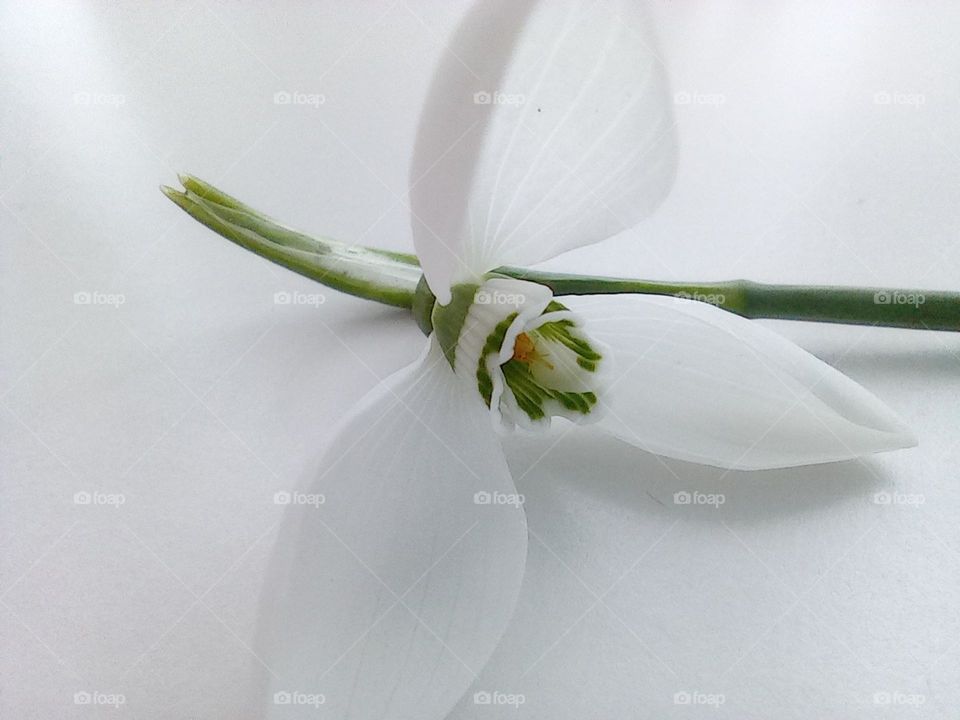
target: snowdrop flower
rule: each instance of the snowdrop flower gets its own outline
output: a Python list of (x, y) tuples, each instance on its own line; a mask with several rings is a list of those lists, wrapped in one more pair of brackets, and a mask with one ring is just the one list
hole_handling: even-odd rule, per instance
[(576, 247), (600, 242), (651, 213), (669, 190), (678, 154), (663, 72), (636, 2), (486, 0), (469, 11), (438, 68), (423, 111), (412, 168), (410, 194), (414, 240), (423, 271), (414, 306), (419, 324), (429, 335), (421, 357), (370, 392), (334, 433), (317, 478), (305, 491), (325, 502), (294, 506), (272, 570), (258, 651), (274, 677), (267, 712), (289, 718), (296, 693), (323, 695), (325, 717), (440, 719), (460, 700), (493, 653), (513, 613), (524, 573), (527, 539), (524, 510), (499, 443), (504, 429), (591, 424), (652, 453), (725, 468), (762, 469), (841, 460), (915, 444), (914, 438), (892, 412), (863, 388), (778, 335), (746, 319), (692, 300), (635, 295), (554, 297), (546, 286), (491, 273), (503, 265), (529, 266)]

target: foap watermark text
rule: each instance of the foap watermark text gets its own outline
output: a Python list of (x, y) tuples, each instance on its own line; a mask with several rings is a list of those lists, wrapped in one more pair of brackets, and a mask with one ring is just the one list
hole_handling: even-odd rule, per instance
[(125, 295), (121, 293), (111, 293), (95, 290), (91, 291), (79, 291), (74, 293), (72, 302), (76, 305), (108, 306), (118, 308), (126, 302)]
[(718, 493), (705, 493), (697, 491), (679, 491), (673, 494), (674, 505), (703, 505), (718, 508), (725, 503), (726, 499), (724, 494)]
[(518, 507), (523, 505), (525, 501), (525, 495), (518, 493), (508, 493), (483, 491), (479, 491), (474, 494), (473, 499), (474, 504), (479, 505), (509, 505)]
[(479, 105), (521, 105), (525, 103), (527, 98), (522, 94), (513, 94), (496, 91), (479, 91), (473, 94), (473, 103)]
[(318, 307), (326, 302), (326, 298), (324, 294), (318, 293), (308, 293), (296, 291), (278, 291), (273, 295), (274, 304), (279, 305), (307, 306)]
[(893, 289), (877, 291), (874, 295), (874, 304), (881, 305), (909, 305), (914, 307), (918, 307), (924, 304), (926, 299), (923, 293), (913, 292), (905, 292)]
[(907, 493), (882, 491), (874, 494), (873, 499), (873, 503), (879, 505), (912, 506), (919, 506), (925, 504), (925, 496), (920, 493)]
[(479, 705), (489, 705), (518, 707), (526, 702), (525, 695), (518, 693), (507, 693), (499, 691), (478, 691), (473, 695), (474, 704)]
[(326, 703), (326, 698), (324, 694), (320, 693), (311, 693), (299, 691), (284, 691), (276, 691), (273, 696), (273, 703), (276, 705), (285, 705), (304, 706), (316, 708)]
[(326, 500), (325, 495), (317, 493), (307, 493), (292, 491), (279, 491), (274, 494), (273, 498), (274, 504), (281, 505), (302, 505), (316, 507), (325, 504)]
[(73, 701), (75, 705), (88, 705), (107, 706), (117, 708), (126, 704), (126, 699), (125, 695), (118, 693), (107, 693), (99, 691), (80, 691), (73, 694)]
[(73, 496), (73, 501), (75, 505), (96, 506), (106, 506), (119, 507), (125, 504), (126, 500), (125, 495), (121, 493), (107, 493), (95, 491), (78, 491)]
[(274, 93), (272, 102), (276, 105), (283, 105), (304, 106), (318, 108), (326, 102), (326, 96), (321, 93), (308, 93), (293, 91), (279, 91)]
[(718, 693), (707, 693), (699, 691), (679, 691), (674, 694), (673, 701), (675, 705), (695, 705), (713, 707), (719, 707), (725, 703), (726, 699), (724, 694)]

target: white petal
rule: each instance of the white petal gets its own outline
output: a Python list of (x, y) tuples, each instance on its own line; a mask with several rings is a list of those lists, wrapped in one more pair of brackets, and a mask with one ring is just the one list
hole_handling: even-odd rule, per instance
[(623, 0), (604, 2), (565, 0), (535, 3), (528, 0), (477, 2), (461, 25), (437, 71), (423, 111), (411, 173), (414, 242), (428, 282), (442, 305), (449, 301), (448, 287), (504, 264), (530, 265), (567, 250), (603, 240), (648, 216), (666, 194), (673, 178), (677, 151), (664, 74), (640, 3)]
[[(424, 359), (397, 373), (369, 395), (345, 421), (326, 454), (319, 477), (302, 490), (301, 503), (290, 506), (267, 580), (257, 652), (273, 675), (266, 703), (267, 717), (315, 717), (317, 710), (307, 703), (295, 708), (294, 693), (323, 695), (323, 717), (442, 719), (486, 664), (513, 612), (526, 562), (526, 527), (523, 509), (502, 499), (516, 493), (484, 404), (453, 373), (434, 342)], [(496, 492), (501, 502), (483, 503)]]
[(725, 468), (756, 469), (794, 466), (848, 459), (876, 452), (914, 446), (917, 440), (885, 404), (846, 376), (760, 324), (696, 301), (623, 295), (562, 298), (563, 302), (586, 319), (587, 332), (611, 346), (615, 361), (613, 383), (607, 392), (608, 411), (600, 424), (624, 440), (653, 453)]

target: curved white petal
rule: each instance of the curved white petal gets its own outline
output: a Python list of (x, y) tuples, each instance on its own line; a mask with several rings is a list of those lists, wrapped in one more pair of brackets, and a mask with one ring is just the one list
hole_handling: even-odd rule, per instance
[(257, 652), (272, 674), (271, 688), (266, 700), (267, 718), (316, 717), (318, 708), (294, 693), (323, 697), (322, 717), (373, 719), (443, 718), (485, 665), (513, 614), (527, 556), (524, 509), (510, 499), (516, 492), (484, 404), (454, 375), (435, 342), (422, 360), (397, 373), (365, 398), (342, 425), (324, 459), (320, 476), (292, 500), (266, 585)]
[(414, 240), (428, 283), (442, 305), (449, 301), (449, 286), (504, 264), (531, 265), (570, 249), (604, 240), (648, 215), (664, 197), (673, 179), (677, 151), (663, 68), (648, 30), (649, 23), (639, 2), (628, 0), (550, 0), (486, 0), (476, 3), (461, 24), (438, 68), (423, 111), (411, 171), (411, 194)]
[(681, 299), (623, 295), (562, 298), (564, 303), (586, 319), (586, 332), (611, 346), (614, 356), (613, 382), (607, 394), (608, 410), (600, 424), (624, 440), (654, 453), (714, 466), (749, 470), (829, 462), (915, 445), (917, 440), (885, 404), (846, 376), (762, 325), (703, 303)]

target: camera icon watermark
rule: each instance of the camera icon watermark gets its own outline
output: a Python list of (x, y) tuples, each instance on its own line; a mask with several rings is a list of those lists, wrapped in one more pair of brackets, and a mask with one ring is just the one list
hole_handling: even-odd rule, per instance
[(508, 493), (483, 491), (479, 491), (473, 494), (473, 503), (476, 505), (502, 505), (518, 507), (522, 506), (525, 502), (525, 495), (518, 493)]
[(724, 704), (726, 700), (725, 695), (720, 693), (706, 693), (698, 691), (680, 691), (673, 694), (673, 703), (676, 705), (690, 705), (707, 706), (717, 708)]
[(110, 506), (118, 508), (126, 503), (125, 495), (121, 493), (110, 493), (83, 491), (79, 491), (73, 494), (73, 501), (75, 505), (94, 506)]
[(125, 695), (118, 693), (106, 693), (98, 691), (81, 691), (73, 693), (73, 701), (75, 705), (86, 705), (107, 706), (117, 708), (126, 704), (126, 699)]
[(324, 494), (314, 493), (306, 493), (294, 491), (279, 491), (273, 494), (273, 502), (277, 505), (301, 505), (314, 507), (318, 507), (326, 503), (326, 498)]
[(921, 493), (907, 493), (883, 491), (873, 494), (873, 503), (877, 505), (890, 506), (909, 506), (918, 507), (925, 504), (925, 496)]
[(273, 96), (273, 103), (276, 105), (282, 105), (305, 106), (317, 108), (326, 103), (326, 96), (321, 93), (306, 93), (295, 91), (276, 91)]
[(509, 105), (518, 106), (523, 105), (526, 101), (525, 95), (505, 93), (497, 90), (491, 91), (482, 90), (474, 93), (473, 98), (474, 104), (481, 105)]
[(73, 94), (73, 103), (78, 106), (105, 106), (118, 108), (126, 103), (126, 96), (122, 94), (84, 91), (80, 91)]
[(896, 91), (889, 91), (885, 90), (873, 93), (873, 102), (875, 105), (888, 106), (902, 106), (913, 107), (918, 109), (926, 103), (926, 96), (921, 93), (912, 93)]
[(517, 309), (524, 305), (527, 299), (526, 295), (522, 293), (518, 293), (506, 292), (481, 288), (474, 293), (474, 303), (481, 305), (487, 305), (502, 306)]
[(705, 493), (697, 491), (684, 491), (675, 492), (673, 496), (673, 502), (677, 505), (704, 505), (718, 508), (726, 502), (726, 498), (724, 494), (718, 493)]
[(682, 300), (690, 300), (710, 304), (716, 306), (723, 306), (726, 301), (725, 295), (721, 293), (707, 293), (679, 291), (672, 296)]
[(103, 305), (118, 308), (126, 302), (125, 295), (120, 293), (108, 293), (95, 290), (93, 291), (79, 291), (74, 293), (72, 302), (76, 305)]
[(912, 693), (906, 693), (899, 691), (878, 691), (873, 694), (873, 701), (875, 705), (882, 706), (897, 706), (918, 707), (922, 705), (926, 702), (926, 696), (922, 694)]
[(517, 708), (521, 705), (525, 704), (526, 700), (525, 695), (520, 693), (506, 693), (498, 691), (479, 691), (474, 693), (473, 700), (475, 705), (510, 706)]
[(276, 691), (273, 696), (273, 704), (279, 705), (306, 706), (316, 708), (326, 703), (326, 696), (321, 693), (309, 693), (298, 691), (284, 691)]
[(923, 293), (911, 292), (904, 292), (897, 290), (882, 290), (874, 293), (873, 300), (874, 304), (879, 305), (910, 305), (916, 308), (925, 303), (925, 297)]
[(326, 295), (319, 293), (307, 293), (296, 291), (279, 291), (274, 293), (273, 298), (273, 304), (285, 306), (303, 306), (318, 307), (322, 305), (326, 302)]
[(689, 91), (686, 90), (675, 93), (674, 98), (675, 105), (698, 106), (708, 106), (719, 107), (723, 105), (727, 102), (727, 96), (721, 93), (706, 93), (695, 91)]

